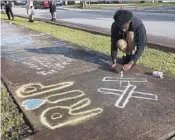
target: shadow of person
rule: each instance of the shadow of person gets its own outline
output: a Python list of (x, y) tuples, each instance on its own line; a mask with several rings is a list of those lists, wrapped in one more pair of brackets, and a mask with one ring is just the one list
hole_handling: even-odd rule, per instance
[[(107, 71), (111, 71), (109, 67), (111, 62), (110, 61), (110, 57), (102, 53), (94, 51), (85, 48), (77, 47), (73, 47), (61, 46), (59, 47), (52, 47), (34, 48), (25, 48), (25, 50), (31, 53), (44, 54), (50, 55), (55, 54), (62, 55), (69, 58), (74, 59), (85, 61), (89, 63), (94, 63), (92, 64), (98, 65), (98, 68)], [(112, 71), (115, 72), (117, 71)]]

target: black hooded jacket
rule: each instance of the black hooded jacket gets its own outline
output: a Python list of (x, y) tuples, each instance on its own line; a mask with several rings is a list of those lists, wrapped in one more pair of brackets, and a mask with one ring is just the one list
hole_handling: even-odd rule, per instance
[[(135, 36), (135, 41), (137, 48), (135, 53), (132, 57), (132, 61), (136, 62), (138, 60), (142, 53), (144, 49), (147, 45), (147, 38), (145, 26), (143, 24), (141, 20), (135, 17), (133, 17), (130, 24), (128, 32), (129, 31), (133, 31)], [(124, 33), (120, 28), (116, 22), (117, 21), (114, 21), (111, 27), (111, 55), (113, 63), (116, 63), (117, 59), (117, 53), (118, 49), (116, 45), (118, 40), (121, 39), (125, 39), (125, 37), (126, 37)]]
[(5, 5), (5, 8), (7, 11), (12, 9), (12, 4), (9, 0)]

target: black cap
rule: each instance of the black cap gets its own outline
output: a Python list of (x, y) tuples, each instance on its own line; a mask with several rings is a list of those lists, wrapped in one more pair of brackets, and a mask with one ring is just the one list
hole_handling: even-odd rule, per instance
[(120, 10), (116, 11), (116, 12), (113, 18), (114, 18), (115, 21), (119, 27), (120, 27), (129, 21), (132, 20), (133, 16), (132, 12), (131, 12), (127, 10)]

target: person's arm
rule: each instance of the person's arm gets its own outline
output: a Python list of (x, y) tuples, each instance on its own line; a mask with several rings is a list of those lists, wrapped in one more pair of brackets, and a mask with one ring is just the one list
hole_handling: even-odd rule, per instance
[(147, 45), (147, 39), (146, 30), (143, 24), (141, 25), (137, 28), (137, 29), (135, 33), (136, 35), (135, 34), (136, 40), (135, 38), (137, 48), (135, 54), (134, 54), (130, 63), (132, 64), (136, 62), (140, 57), (144, 50), (144, 49)]
[(118, 49), (116, 45), (116, 44), (119, 39), (119, 29), (115, 24), (115, 22), (114, 22), (111, 27), (111, 53), (112, 63), (115, 64), (117, 63), (117, 55)]

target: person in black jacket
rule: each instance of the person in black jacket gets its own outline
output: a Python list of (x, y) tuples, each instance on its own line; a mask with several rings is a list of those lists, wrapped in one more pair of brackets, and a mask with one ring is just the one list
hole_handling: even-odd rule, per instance
[(5, 3), (5, 8), (7, 16), (10, 21), (11, 17), (13, 21), (14, 20), (14, 16), (12, 10), (12, 4), (9, 0), (8, 3), (6, 0)]
[(51, 1), (49, 2), (50, 12), (52, 17), (51, 21), (56, 21), (56, 5), (55, 1)]
[(111, 30), (111, 51), (112, 63), (111, 68), (114, 69), (117, 67), (117, 56), (118, 50), (124, 51), (123, 52), (127, 55), (122, 58), (122, 64), (124, 65), (122, 69), (122, 70), (126, 71), (126, 72), (130, 70), (140, 57), (144, 49), (147, 45), (147, 38), (145, 26), (143, 24), (141, 20), (133, 16), (132, 12), (125, 10), (117, 10), (115, 14), (113, 18), (114, 18), (114, 22), (112, 23)]

